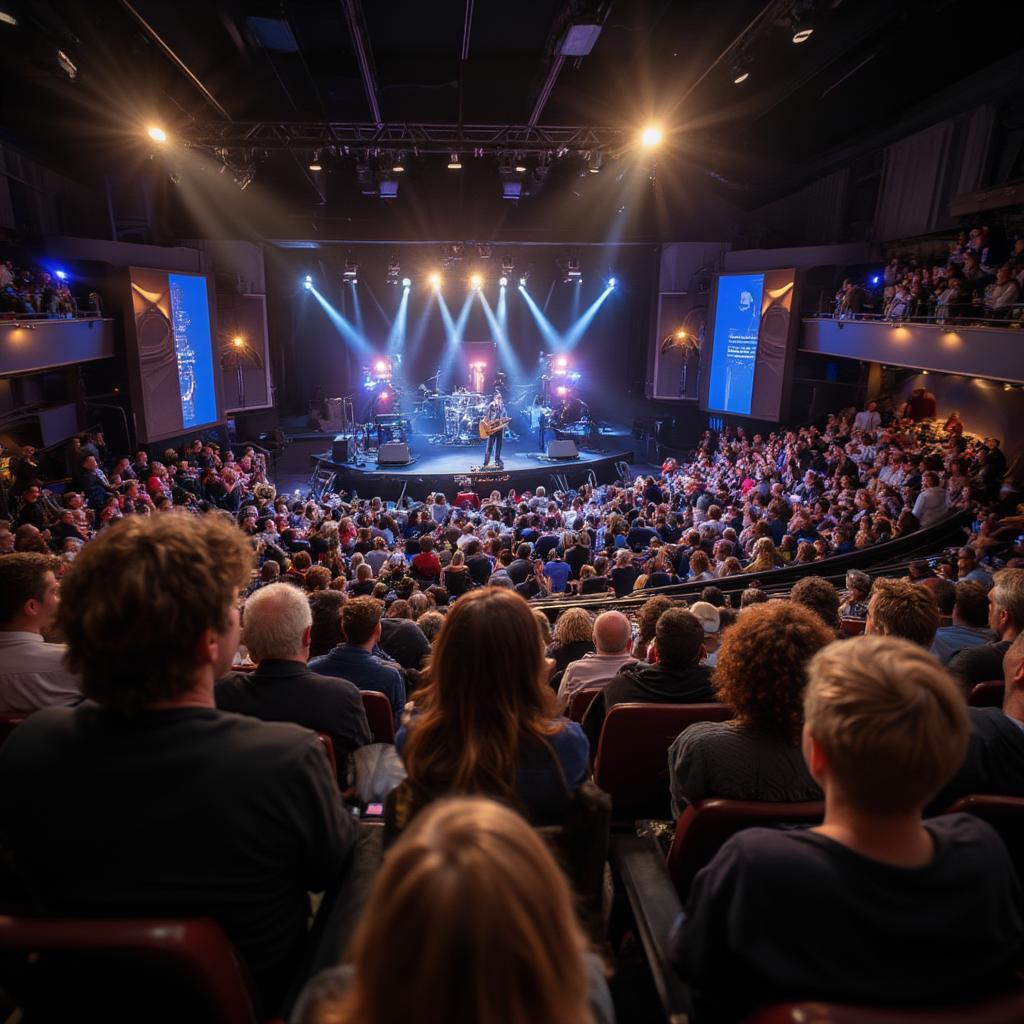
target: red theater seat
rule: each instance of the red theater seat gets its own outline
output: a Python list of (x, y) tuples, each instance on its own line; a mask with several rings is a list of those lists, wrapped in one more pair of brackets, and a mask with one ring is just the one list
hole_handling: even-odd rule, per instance
[[(223, 1024), (258, 1024), (259, 1020), (246, 968), (219, 926), (209, 919), (82, 919), (0, 916), (0, 951), (11, 956), (4, 956), (1, 979), (6, 992), (19, 1005), (51, 1007), (53, 999), (62, 997), (61, 984), (73, 985), (74, 1012), (78, 1020), (126, 1019), (131, 1010), (140, 1022), (157, 1016), (166, 998), (180, 1000), (191, 1008), (189, 1020)], [(135, 1007), (123, 1005), (126, 984), (145, 977), (147, 988), (134, 987), (131, 997)], [(152, 1003), (138, 1002), (140, 991)], [(52, 1019), (44, 1009), (37, 1019)]]
[(677, 736), (692, 723), (703, 721), (721, 722), (734, 717), (731, 707), (716, 703), (692, 704), (651, 704), (626, 703), (613, 706), (605, 717), (594, 763), (594, 779), (597, 785), (612, 797), (614, 818), (617, 823), (630, 822), (640, 817), (665, 817), (669, 809), (668, 750)]
[(692, 881), (701, 868), (710, 862), (721, 847), (732, 835), (746, 828), (755, 827), (808, 826), (820, 824), (824, 814), (824, 801), (786, 803), (746, 801), (722, 799), (709, 799), (690, 805), (679, 818), (672, 846), (667, 859), (669, 873), (681, 901), (685, 904)]
[(332, 773), (337, 776), (337, 761), (332, 739), (327, 735), (321, 732), (317, 733), (318, 738), (323, 745), (332, 769)]
[(1017, 1024), (1024, 1019), (1024, 991), (1007, 994), (965, 1006), (922, 1008), (882, 1008), (820, 1003), (787, 1003), (763, 1008), (744, 1018), (743, 1024), (964, 1024)]
[(567, 707), (567, 717), (574, 722), (581, 723), (587, 710), (600, 689), (596, 688), (587, 688), (576, 691), (571, 697)]
[(0, 747), (16, 728), (19, 725), (24, 721), (27, 716), (23, 715), (0, 715)]
[(845, 618), (840, 620), (840, 631), (845, 636), (858, 636), (864, 634), (866, 625), (866, 620), (862, 619)]
[(968, 698), (968, 705), (975, 708), (989, 707), (1002, 708), (1005, 690), (1005, 685), (1002, 679), (977, 683), (971, 691)]
[(378, 691), (360, 691), (369, 727), (376, 743), (394, 743), (395, 734), (393, 713), (390, 701), (386, 695)]

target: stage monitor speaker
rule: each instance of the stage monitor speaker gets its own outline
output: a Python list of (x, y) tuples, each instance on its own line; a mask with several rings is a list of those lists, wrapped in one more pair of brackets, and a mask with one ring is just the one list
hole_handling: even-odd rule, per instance
[(379, 465), (407, 465), (411, 460), (408, 442), (388, 442), (379, 446), (377, 460)]
[(351, 462), (355, 460), (356, 456), (356, 442), (354, 436), (347, 434), (340, 434), (335, 436), (332, 445), (332, 459), (336, 462)]
[(548, 442), (546, 454), (548, 458), (555, 459), (575, 459), (579, 457), (579, 453), (575, 441), (571, 439), (557, 439)]

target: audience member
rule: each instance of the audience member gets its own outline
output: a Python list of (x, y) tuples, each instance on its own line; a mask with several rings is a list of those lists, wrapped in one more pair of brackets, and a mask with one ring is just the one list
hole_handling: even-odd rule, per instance
[(963, 649), (950, 659), (948, 667), (967, 695), (977, 683), (1003, 678), (1003, 658), (1010, 645), (1024, 629), (1024, 569), (1009, 568), (1001, 570), (995, 574), (993, 587), (988, 591), (988, 624), (997, 638), (991, 642)]
[(616, 676), (620, 669), (636, 660), (630, 653), (632, 634), (628, 618), (620, 612), (610, 611), (601, 614), (594, 620), (592, 635), (594, 650), (587, 652), (579, 659), (569, 663), (563, 673), (557, 695), (558, 711), (564, 711), (573, 695), (579, 690), (587, 688), (596, 689), (605, 685)]
[(720, 640), (721, 622), (721, 613), (718, 607), (703, 599), (692, 604), (689, 610), (701, 623), (704, 633), (703, 645), (705, 653), (703, 664), (713, 668), (716, 664)]
[(790, 600), (807, 608), (816, 614), (827, 627), (835, 632), (839, 625), (840, 598), (835, 586), (829, 581), (816, 576), (805, 576), (795, 583), (790, 592)]
[(988, 591), (983, 585), (969, 580), (955, 584), (955, 602), (952, 609), (952, 624), (938, 629), (930, 650), (942, 664), (946, 664), (961, 650), (995, 641), (995, 635), (988, 625)]
[[(308, 596), (312, 617), (312, 626), (309, 657), (314, 658), (326, 654), (336, 645), (344, 642), (344, 635), (341, 628), (341, 608), (347, 598), (344, 593), (334, 589), (319, 591)], [(264, 565), (277, 565), (269, 562)]]
[(547, 656), (554, 660), (553, 675), (561, 674), (572, 664), (595, 650), (593, 635), (594, 620), (592, 615), (583, 608), (570, 608), (561, 613), (555, 623), (553, 631), (553, 642), (547, 650)]
[(927, 649), (931, 647), (940, 623), (939, 610), (930, 589), (916, 585), (906, 580), (879, 578), (874, 581), (865, 628), (867, 634), (902, 637)]

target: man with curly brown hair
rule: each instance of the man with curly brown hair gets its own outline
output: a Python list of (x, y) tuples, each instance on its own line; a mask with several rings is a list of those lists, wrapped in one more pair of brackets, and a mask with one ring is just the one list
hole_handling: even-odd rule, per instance
[(83, 548), (64, 581), (59, 622), (68, 641), (68, 668), (81, 674), (84, 694), (94, 703), (38, 711), (16, 730), (0, 752), (0, 840), (12, 853), (27, 890), (51, 913), (113, 916), (206, 915), (219, 922), (250, 968), (270, 1014), (276, 1010), (303, 953), (310, 912), (308, 893), (325, 891), (336, 883), (355, 836), (323, 748), (315, 733), (291, 724), (265, 722), (215, 709), (213, 682), (229, 668), (240, 639), (238, 592), (248, 578), (253, 553), (245, 536), (229, 518), (170, 513), (152, 518), (133, 516), (106, 530)]

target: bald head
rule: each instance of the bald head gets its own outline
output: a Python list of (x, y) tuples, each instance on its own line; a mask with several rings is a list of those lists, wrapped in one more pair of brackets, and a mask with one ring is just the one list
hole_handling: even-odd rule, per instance
[(243, 624), (243, 640), (253, 660), (258, 663), (268, 659), (305, 661), (308, 655), (312, 615), (308, 599), (302, 590), (288, 583), (271, 583), (258, 590), (245, 602)]
[(593, 627), (593, 639), (598, 653), (605, 654), (621, 654), (627, 651), (632, 637), (630, 624), (628, 618), (622, 613), (615, 611), (609, 611), (598, 616)]

